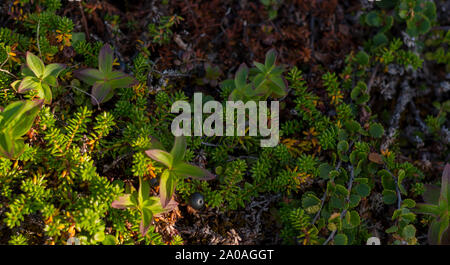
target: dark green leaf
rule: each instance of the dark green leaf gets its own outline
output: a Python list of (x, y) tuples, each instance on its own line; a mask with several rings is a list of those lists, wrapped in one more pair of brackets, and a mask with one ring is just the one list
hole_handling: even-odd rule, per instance
[(369, 185), (363, 183), (359, 183), (361, 184), (356, 185), (355, 189), (358, 194), (363, 197), (365, 197), (369, 195), (370, 193), (370, 189)]
[(272, 68), (272, 67), (275, 63), (275, 62), (277, 55), (276, 50), (272, 48), (266, 53), (265, 66), (265, 67), (268, 71), (268, 69)]
[(335, 238), (334, 239), (334, 245), (347, 245), (348, 241), (348, 239), (346, 235), (341, 233), (340, 234), (336, 234)]
[(333, 171), (333, 167), (332, 167), (327, 163), (322, 163), (318, 168), (319, 172), (319, 176), (324, 179), (329, 179), (329, 174), (332, 169)]
[(74, 76), (84, 82), (90, 85), (92, 85), (98, 81), (104, 79), (104, 74), (97, 69), (89, 68), (85, 69), (84, 69), (74, 72)]
[(157, 149), (152, 149), (145, 151), (145, 152), (148, 156), (154, 160), (159, 162), (165, 165), (166, 167), (171, 168), (172, 168), (173, 162), (173, 158), (171, 154), (165, 151)]
[(174, 173), (180, 176), (185, 177), (191, 177), (196, 179), (205, 180), (209, 180), (214, 179), (214, 175), (208, 171), (197, 166), (192, 165), (185, 163), (179, 163), (175, 165), (174, 164), (173, 171)]
[(99, 53), (98, 61), (99, 71), (105, 74), (109, 74), (112, 70), (114, 58), (113, 57), (113, 52), (108, 44), (105, 44), (102, 48)]
[(176, 181), (175, 177), (168, 169), (164, 170), (161, 176), (160, 183), (160, 199), (162, 207), (164, 208), (168, 205), (172, 198), (176, 185)]
[(152, 212), (146, 208), (142, 208), (144, 209), (141, 209), (141, 215), (140, 232), (142, 236), (145, 236), (147, 234), (148, 230), (150, 227), (153, 216)]
[(173, 163), (175, 164), (183, 160), (185, 155), (186, 149), (187, 147), (186, 140), (185, 136), (178, 136), (180, 137), (175, 137), (175, 142), (173, 147), (170, 153), (173, 158)]
[(397, 195), (395, 191), (391, 190), (384, 189), (382, 193), (383, 195), (383, 199), (384, 203), (389, 205), (390, 204), (394, 204), (397, 200)]
[(369, 128), (369, 132), (371, 136), (377, 138), (381, 138), (384, 133), (384, 129), (382, 125), (378, 123), (372, 123)]

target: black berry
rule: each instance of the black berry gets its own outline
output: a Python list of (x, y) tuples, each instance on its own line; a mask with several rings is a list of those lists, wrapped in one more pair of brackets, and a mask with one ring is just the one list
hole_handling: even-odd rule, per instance
[(200, 210), (204, 205), (204, 196), (201, 194), (197, 192), (193, 194), (192, 194), (190, 198), (190, 206), (195, 209), (198, 210)]

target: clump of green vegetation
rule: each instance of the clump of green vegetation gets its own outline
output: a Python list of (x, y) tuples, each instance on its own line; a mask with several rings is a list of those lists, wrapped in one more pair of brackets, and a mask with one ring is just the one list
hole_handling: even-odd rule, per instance
[[(365, 244), (376, 228), (383, 236), (383, 244), (421, 244), (420, 233), (429, 225), (429, 244), (448, 244), (449, 166), (445, 167), (440, 189), (427, 184), (434, 181), (426, 173), (434, 166), (415, 161), (406, 154), (399, 124), (402, 108), (395, 106), (415, 103), (412, 96), (403, 100), (403, 90), (414, 96), (421, 92), (408, 75), (418, 75), (428, 60), (448, 67), (447, 48), (449, 34), (435, 29), (437, 12), (433, 1), (417, 0), (376, 1), (370, 10), (364, 10), (360, 23), (367, 30), (367, 38), (360, 48), (343, 58), (343, 66), (333, 71), (324, 66), (290, 65), (280, 64), (286, 52), (265, 46), (261, 47), (261, 58), (265, 55), (264, 63), (254, 62), (251, 68), (241, 61), (227, 71), (213, 60), (205, 59), (196, 42), (182, 51), (192, 56), (192, 75), (166, 67), (175, 51), (172, 39), (183, 18), (179, 16), (161, 16), (157, 22), (143, 25), (142, 38), (148, 40), (135, 51), (120, 52), (121, 16), (108, 14), (105, 34), (113, 36), (106, 45), (97, 35), (74, 32), (74, 28), (87, 32), (88, 27), (61, 15), (61, 0), (45, 1), (16, 1), (10, 5), (12, 17), (8, 22), (14, 29), (0, 28), (0, 103), (3, 107), (0, 113), (0, 216), (5, 225), (0, 227), (8, 244), (65, 244), (69, 238), (76, 237), (84, 244), (183, 244), (182, 236), (157, 232), (156, 226), (175, 221), (185, 212), (195, 211), (197, 215), (225, 212), (229, 215), (248, 209), (257, 197), (270, 198), (270, 214), (284, 244), (315, 245), (346, 245)], [(194, 85), (206, 94), (204, 99), (243, 101), (280, 101), (280, 143), (272, 149), (259, 146), (260, 137), (243, 136), (175, 137), (170, 130), (175, 114), (171, 113), (171, 105), (178, 100), (190, 101)], [(401, 122), (407, 123), (413, 119), (427, 130), (415, 135), (425, 141), (441, 143), (433, 159), (446, 159), (449, 145), (440, 140), (448, 137), (447, 120), (450, 105), (443, 91), (440, 95), (428, 113), (419, 112)], [(275, 31), (280, 31), (275, 24), (280, 6), (290, 4), (282, 1), (261, 1), (268, 12)], [(402, 91), (388, 93), (387, 74), (402, 72)], [(30, 218), (39, 220), (38, 233), (26, 233)], [(115, 71), (116, 57), (130, 65)], [(391, 115), (379, 109), (393, 105), (396, 113)], [(224, 30), (219, 34), (231, 39), (232, 31)], [(192, 200), (200, 198), (202, 202), (194, 206)], [(378, 105), (380, 94), (387, 100)], [(84, 11), (97, 12), (84, 5)], [(426, 204), (418, 203), (422, 194)], [(130, 28), (138, 30), (136, 21)], [(383, 222), (378, 222), (377, 216), (383, 216)], [(315, 80), (317, 87), (306, 81)], [(194, 24), (189, 30), (198, 30)]]
[(175, 15), (173, 16), (165, 16), (161, 17), (157, 23), (150, 23), (148, 26), (148, 31), (151, 37), (152, 37), (152, 41), (159, 44), (160, 45), (167, 44), (169, 43), (171, 39), (173, 34), (172, 27), (180, 23), (183, 19), (182, 17)]
[(136, 209), (140, 212), (141, 216), (140, 231), (143, 237), (148, 231), (150, 227), (153, 216), (169, 211), (178, 205), (173, 200), (168, 202), (165, 206), (165, 208), (163, 208), (158, 197), (149, 197), (150, 187), (147, 181), (139, 180), (140, 185), (138, 191), (133, 191), (133, 193), (121, 196), (116, 200), (112, 202), (112, 207), (119, 209), (124, 209), (129, 208)]
[(439, 64), (444, 64), (446, 67), (446, 72), (450, 72), (450, 52), (448, 51), (448, 47), (450, 43), (450, 31), (439, 30), (435, 30), (431, 36), (425, 42), (425, 46), (429, 49), (425, 54), (425, 58), (430, 61), (434, 61)]
[(22, 136), (28, 132), (31, 128), (35, 119), (38, 114), (42, 101), (16, 101), (4, 108), (0, 114), (0, 153), (1, 155), (10, 159), (15, 159), (25, 150), (25, 145)]
[(114, 62), (113, 53), (109, 45), (104, 45), (99, 53), (98, 64), (98, 69), (89, 68), (80, 70), (75, 73), (75, 77), (92, 86), (92, 102), (94, 105), (98, 105), (111, 99), (114, 94), (114, 89), (130, 87), (136, 83), (136, 80), (131, 76), (119, 71), (113, 70), (113, 66)]
[(20, 93), (24, 93), (30, 91), (38, 97), (38, 98), (43, 99), (45, 104), (50, 104), (52, 100), (52, 92), (50, 87), (58, 87), (58, 82), (57, 80), (58, 76), (64, 68), (64, 65), (59, 64), (55, 63), (45, 66), (41, 59), (29, 52), (27, 52), (26, 59), (27, 67), (23, 68), (22, 75), (24, 76), (22, 80), (18, 80), (12, 83), (11, 86)]
[(271, 20), (275, 19), (278, 15), (278, 10), (283, 1), (281, 0), (260, 0), (261, 4), (263, 4), (268, 14), (269, 19)]
[[(145, 153), (154, 160), (157, 161), (167, 167), (162, 173), (160, 181), (160, 193), (161, 203), (163, 207), (167, 206), (171, 200), (176, 188), (177, 182), (180, 177), (191, 177), (199, 179), (203, 178), (205, 180), (214, 178), (214, 176), (208, 171), (193, 165), (185, 163), (184, 159), (186, 151), (186, 141), (184, 136), (175, 137), (175, 142), (170, 153), (160, 149), (151, 149), (146, 151)], [(159, 144), (154, 144), (154, 146), (162, 146)]]
[[(265, 63), (254, 62), (255, 67), (250, 69), (244, 64), (241, 65), (235, 75), (234, 80), (230, 79), (223, 81), (221, 85), (224, 92), (231, 91), (230, 94), (229, 99), (233, 101), (241, 100), (245, 102), (252, 100), (257, 100), (259, 99), (266, 100), (270, 97), (275, 98), (280, 98), (288, 94), (285, 82), (281, 74), (285, 71), (282, 66), (276, 66), (275, 63), (277, 55), (275, 50), (273, 48), (267, 52)], [(248, 79), (250, 82), (246, 83)]]

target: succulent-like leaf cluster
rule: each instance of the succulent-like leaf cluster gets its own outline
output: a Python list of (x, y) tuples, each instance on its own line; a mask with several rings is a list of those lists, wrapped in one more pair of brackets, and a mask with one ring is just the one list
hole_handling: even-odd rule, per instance
[(283, 67), (275, 65), (277, 55), (276, 50), (272, 49), (267, 52), (265, 62), (264, 64), (255, 61), (254, 63), (255, 67), (250, 69), (244, 64), (241, 65), (236, 73), (234, 80), (230, 79), (223, 82), (221, 87), (227, 87), (233, 89), (228, 99), (234, 101), (241, 100), (245, 102), (251, 100), (266, 100), (270, 97), (275, 98), (281, 98), (287, 94), (287, 86), (282, 74), (285, 71)]
[(98, 69), (90, 68), (80, 70), (75, 73), (75, 77), (92, 86), (92, 104), (97, 105), (105, 102), (111, 99), (114, 94), (114, 89), (130, 87), (137, 84), (137, 80), (133, 77), (120, 71), (113, 70), (113, 62), (114, 64), (113, 52), (108, 44), (105, 44), (99, 52), (98, 63)]
[(166, 212), (173, 210), (178, 204), (173, 200), (169, 201), (163, 208), (158, 197), (149, 196), (150, 192), (150, 187), (148, 182), (143, 180), (139, 177), (139, 187), (138, 191), (134, 191), (130, 194), (126, 194), (120, 197), (112, 203), (112, 208), (123, 209), (130, 208), (139, 210), (141, 216), (140, 231), (143, 236), (147, 233), (152, 221), (153, 216)]
[(166, 167), (161, 176), (160, 183), (160, 198), (162, 206), (166, 207), (171, 200), (177, 184), (178, 177), (183, 177), (181, 178), (190, 177), (202, 180), (209, 180), (214, 178), (214, 175), (208, 171), (197, 166), (186, 163), (184, 161), (187, 146), (185, 136), (175, 137), (175, 143), (170, 153), (160, 149), (150, 149), (145, 152), (149, 157), (162, 164)]
[(20, 93), (24, 93), (28, 91), (32, 90), (37, 92), (37, 97), (44, 100), (44, 104), (50, 104), (52, 100), (52, 92), (50, 87), (58, 87), (58, 82), (57, 80), (58, 76), (65, 67), (63, 64), (53, 63), (46, 66), (44, 64), (40, 58), (30, 52), (27, 52), (26, 57), (26, 67), (22, 68), (22, 73), (24, 77), (22, 80), (18, 80), (12, 83), (12, 87), (16, 89)]

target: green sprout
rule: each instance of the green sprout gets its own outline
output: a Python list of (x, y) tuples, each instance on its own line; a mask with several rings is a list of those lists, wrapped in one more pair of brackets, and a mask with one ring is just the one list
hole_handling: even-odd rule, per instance
[(260, 1), (264, 6), (269, 16), (269, 20), (271, 20), (275, 19), (278, 15), (278, 11), (280, 4), (281, 6), (282, 1), (278, 0), (260, 0)]
[(27, 52), (26, 57), (26, 67), (23, 68), (22, 73), (24, 77), (22, 80), (17, 80), (10, 85), (20, 93), (24, 93), (28, 91), (36, 91), (39, 98), (44, 99), (44, 104), (50, 104), (52, 100), (52, 93), (50, 87), (57, 87), (58, 85), (57, 78), (60, 72), (66, 67), (62, 64), (53, 63), (45, 66), (41, 59), (30, 52)]
[(163, 208), (158, 197), (154, 196), (150, 197), (150, 187), (148, 182), (143, 180), (139, 178), (139, 191), (134, 191), (130, 194), (126, 194), (120, 197), (116, 200), (112, 202), (112, 207), (118, 209), (124, 209), (128, 208), (140, 210), (139, 211), (141, 215), (140, 231), (143, 237), (147, 233), (151, 223), (153, 216), (173, 210), (177, 206), (176, 202), (172, 200)]
[(92, 86), (92, 104), (98, 105), (111, 99), (112, 98), (114, 89), (130, 87), (136, 84), (137, 82), (135, 78), (120, 71), (113, 70), (113, 64), (114, 60), (113, 56), (113, 52), (108, 44), (105, 44), (99, 52), (98, 63), (98, 69), (89, 68), (80, 70), (74, 73), (75, 77)]
[(159, 162), (167, 167), (162, 173), (160, 181), (160, 198), (162, 206), (166, 207), (170, 202), (176, 187), (178, 177), (190, 177), (202, 180), (209, 180), (215, 177), (213, 174), (206, 170), (196, 166), (183, 162), (187, 146), (185, 136), (175, 137), (175, 143), (170, 153), (160, 149), (151, 149), (144, 152), (154, 160)]
[(221, 75), (222, 75), (222, 71), (220, 69), (217, 65), (212, 65), (208, 63), (205, 63), (204, 65), (205, 75), (204, 77), (198, 80), (199, 84), (204, 85), (209, 84), (213, 87), (216, 87), (218, 84), (218, 80)]
[[(266, 100), (270, 97), (275, 98), (279, 98), (284, 97), (287, 93), (287, 89), (285, 81), (282, 74), (285, 71), (283, 67), (274, 65), (278, 54), (273, 48), (267, 52), (265, 62), (264, 64), (254, 61), (255, 68), (250, 69), (244, 64), (241, 65), (236, 73), (234, 80), (225, 80), (221, 85), (234, 88), (230, 95), (230, 100), (241, 100), (246, 101), (254, 99), (261, 99)], [(248, 78), (251, 82), (247, 83)]]

